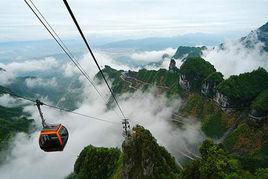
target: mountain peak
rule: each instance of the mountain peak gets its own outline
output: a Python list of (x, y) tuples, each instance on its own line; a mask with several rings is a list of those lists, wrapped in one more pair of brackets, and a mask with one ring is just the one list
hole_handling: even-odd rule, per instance
[(175, 162), (175, 158), (168, 153), (164, 147), (158, 145), (156, 139), (152, 135), (149, 130), (147, 130), (143, 127), (138, 125), (133, 128), (133, 132), (129, 138), (125, 140), (122, 146), (123, 152), (123, 166), (122, 170), (123, 178), (160, 178), (164, 176), (167, 177), (172, 177), (181, 172)]
[(88, 178), (111, 178), (115, 179), (132, 178), (177, 178), (181, 171), (175, 162), (175, 158), (171, 156), (165, 148), (161, 146), (159, 146), (156, 140), (152, 135), (150, 131), (141, 126), (138, 125), (133, 128), (131, 135), (123, 142), (122, 147), (122, 153), (119, 149), (111, 148), (95, 147), (91, 145), (83, 149), (75, 163), (74, 172), (70, 174), (67, 178), (69, 179)]
[(252, 31), (246, 36), (241, 38), (241, 42), (248, 48), (252, 48), (256, 47), (256, 43), (257, 45), (260, 41), (263, 44), (262, 49), (263, 50), (267, 52), (268, 52), (268, 21), (267, 23), (263, 25), (257, 29), (253, 31)]
[(263, 25), (259, 28), (257, 29), (263, 32), (268, 32), (268, 22), (265, 22), (267, 23)]

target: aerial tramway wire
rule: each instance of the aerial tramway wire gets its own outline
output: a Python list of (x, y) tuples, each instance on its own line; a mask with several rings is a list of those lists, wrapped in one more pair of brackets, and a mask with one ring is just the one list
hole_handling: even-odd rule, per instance
[(123, 112), (123, 111), (118, 102), (105, 76), (102, 71), (102, 69), (101, 69), (93, 52), (91, 49), (91, 48), (85, 37), (83, 32), (80, 27), (80, 26), (77, 21), (67, 1), (65, 0), (63, 0), (66, 7), (69, 13), (77, 28), (83, 40), (86, 45), (86, 46), (90, 53), (97, 67), (101, 74), (101, 75), (105, 82), (113, 98), (121, 113), (124, 119), (127, 119)]
[[(50, 34), (61, 48), (64, 52), (70, 59), (75, 65), (79, 70), (89, 81), (93, 86), (94, 88), (95, 86), (96, 85), (92, 84), (92, 81), (86, 77), (85, 73), (80, 66), (79, 64), (78, 66), (78, 62), (75, 61), (72, 57), (67, 51), (64, 47), (65, 46), (61, 44), (60, 41), (62, 42), (62, 41), (57, 39), (56, 37), (58, 37), (60, 39), (56, 33), (55, 33), (54, 29), (53, 31), (55, 34), (55, 36), (42, 20), (30, 5), (27, 1), (28, 0), (24, 0), (29, 7), (38, 19)], [(96, 90), (98, 93), (100, 92), (96, 89)], [(31, 3), (33, 3), (32, 0)]]
[[(61, 39), (55, 31), (49, 24), (44, 17), (31, 0), (30, 1), (31, 3), (35, 8), (38, 11), (39, 15), (35, 12), (35, 11), (32, 7), (27, 1), (28, 0), (24, 0), (31, 10), (42, 24), (53, 38), (61, 48), (64, 52), (71, 60), (80, 71), (89, 81), (93, 86), (100, 96), (102, 97), (102, 96), (95, 86), (90, 80), (87, 76), (78, 62), (75, 62), (75, 61), (70, 54), (72, 54), (71, 53), (67, 47), (65, 45)], [(123, 135), (128, 136), (129, 134), (128, 130), (130, 127), (128, 120), (125, 116), (122, 109), (119, 104), (114, 94), (105, 77), (93, 53), (89, 45), (86, 40), (84, 35), (72, 13), (66, 1), (64, 1), (67, 8), (68, 8), (69, 14), (70, 12), (76, 23), (75, 23), (79, 31), (81, 36), (82, 36), (84, 41), (98, 68), (112, 96), (117, 106), (121, 113), (124, 118), (122, 124), (123, 124), (123, 128), (124, 130)], [(42, 20), (39, 16), (43, 17), (44, 23)], [(119, 116), (114, 109), (113, 109), (118, 116), (119, 118)], [(50, 28), (50, 29), (46, 26), (48, 25)], [(52, 30), (54, 33), (54, 34), (51, 32)], [(47, 25), (45, 23), (46, 21)], [(57, 36), (58, 38), (58, 39), (56, 38)], [(67, 52), (68, 50), (69, 52), (69, 53)]]
[[(116, 124), (120, 124), (121, 123), (117, 122), (107, 120), (92, 116), (87, 115), (82, 113), (76, 112), (73, 111), (69, 109), (63, 108), (56, 106), (44, 103), (43, 101), (42, 103), (41, 101), (42, 105), (49, 107), (50, 108), (51, 108), (66, 112), (81, 116), (88, 118), (89, 118), (105, 122)], [(34, 100), (29, 98), (27, 98), (23, 96), (15, 94), (16, 93), (9, 92), (5, 90), (0, 89), (1, 92), (9, 94), (11, 96), (25, 100), (36, 104), (37, 102), (38, 101), (40, 102), (40, 101), (39, 100)]]
[[(91, 81), (89, 76), (85, 70), (83, 69), (78, 61), (65, 44), (54, 29), (46, 19), (37, 7), (32, 1), (33, 0), (28, 0), (33, 6), (45, 22), (61, 43), (62, 45), (74, 60), (73, 62), (76, 66), (76, 63), (79, 67), (83, 72), (81, 72), (84, 76), (84, 74), (87, 76), (85, 76), (93, 86), (95, 88), (96, 88), (94, 84), (93, 85), (93, 81)], [(100, 92), (96, 89), (96, 91), (100, 93)], [(102, 94), (98, 94), (100, 95)]]
[[(83, 69), (78, 61), (71, 52), (68, 47), (67, 47), (59, 36), (53, 28), (42, 14), (40, 11), (31, 0), (28, 0), (30, 2), (39, 14), (40, 15), (38, 15), (29, 3), (25, 0), (24, 0), (25, 2), (34, 14), (42, 24), (49, 33), (57, 43), (64, 52), (75, 65), (79, 70), (82, 74), (89, 82), (94, 88), (99, 95), (104, 101), (105, 102), (107, 102), (102, 95), (95, 85), (93, 81), (91, 81), (89, 76), (85, 70)], [(113, 109), (113, 110), (116, 114), (119, 117), (118, 113)], [(40, 17), (41, 16), (45, 22), (44, 23)], [(46, 26), (48, 25), (49, 27)]]

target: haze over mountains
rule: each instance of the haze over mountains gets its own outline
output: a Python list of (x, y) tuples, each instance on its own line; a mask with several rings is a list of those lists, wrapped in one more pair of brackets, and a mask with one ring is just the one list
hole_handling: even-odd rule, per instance
[[(110, 168), (109, 173), (118, 174), (124, 173), (133, 176), (143, 176), (143, 167), (147, 174), (152, 174), (152, 166), (163, 167), (157, 175), (166, 174), (166, 171), (172, 171), (172, 177), (191, 176), (195, 174), (207, 176), (245, 176), (254, 177), (259, 175), (257, 169), (267, 167), (267, 121), (262, 126), (254, 127), (249, 122), (248, 115), (252, 109), (262, 109), (266, 105), (262, 100), (267, 98), (266, 91), (261, 88), (267, 88), (265, 81), (259, 81), (254, 79), (267, 79), (268, 62), (266, 49), (267, 41), (267, 23), (260, 29), (244, 38), (226, 42), (215, 39), (203, 39), (198, 33), (195, 41), (188, 36), (174, 38), (157, 38), (111, 43), (105, 45), (101, 44), (96, 51), (96, 55), (105, 71), (123, 109), (131, 120), (133, 125), (140, 124), (150, 131), (137, 127), (138, 135), (132, 135), (133, 141), (128, 146), (137, 146), (135, 140), (140, 141), (141, 150), (132, 150), (128, 148), (121, 153), (116, 149), (106, 149), (110, 147), (120, 147), (123, 141), (121, 134), (122, 129), (120, 121), (118, 125), (111, 125), (43, 107), (44, 114), (48, 121), (54, 123), (64, 123), (70, 131), (71, 138), (63, 153), (50, 155), (39, 150), (37, 142), (38, 138), (38, 131), (41, 127), (39, 116), (35, 106), (16, 99), (4, 93), (0, 97), (1, 110), (7, 114), (0, 118), (10, 130), (4, 129), (0, 136), (10, 131), (9, 138), (4, 138), (5, 143), (12, 143), (4, 148), (4, 157), (0, 158), (5, 163), (0, 166), (0, 178), (13, 178), (17, 176), (24, 178), (64, 178), (74, 170), (73, 177), (87, 175), (86, 171), (99, 172), (107, 169), (105, 163)], [(51, 42), (41, 44), (34, 42), (35, 47), (25, 51), (23, 56), (13, 61), (13, 57), (25, 49), (17, 44), (13, 47), (18, 50), (7, 54), (0, 65), (1, 87), (5, 90), (11, 90), (17, 94), (33, 98), (38, 98), (48, 103), (66, 107), (81, 113), (105, 118), (114, 122), (118, 122), (117, 117), (106, 102), (101, 100), (85, 79), (67, 58), (62, 55), (53, 55), (60, 50), (52, 49), (49, 53), (53, 56), (47, 54), (46, 48), (53, 47)], [(251, 94), (250, 102), (254, 106), (248, 106), (245, 111), (237, 111), (230, 114), (221, 109), (215, 102), (202, 94), (200, 90), (203, 82), (215, 82), (215, 87), (220, 82), (226, 81), (221, 87), (223, 93), (229, 94), (228, 89), (241, 83), (248, 84), (246, 89), (242, 85), (235, 89), (235, 96), (231, 92), (231, 97)], [(81, 64), (96, 82), (104, 97), (109, 99), (108, 89), (98, 79), (97, 71), (93, 62), (75, 42), (73, 45)], [(101, 162), (101, 168), (97, 170), (88, 158), (101, 156), (105, 160), (111, 157), (110, 152), (115, 152), (115, 158), (109, 161), (113, 164)], [(182, 45), (187, 46), (186, 41), (196, 46), (203, 40), (204, 45), (214, 44), (214, 48), (178, 47)], [(188, 83), (182, 76), (183, 73), (193, 75), (188, 80), (195, 88), (189, 90), (182, 85)], [(205, 141), (203, 147), (198, 150), (204, 139), (210, 137), (216, 142), (223, 140), (224, 147)], [(169, 68), (170, 60), (177, 52), (179, 57), (175, 59), (176, 70)], [(194, 60), (187, 60), (189, 53), (198, 48), (199, 52), (194, 54)], [(77, 156), (85, 146), (90, 144), (97, 147), (90, 146), (83, 151), (76, 162)], [(175, 159), (188, 169), (182, 172), (179, 163), (175, 164)], [(127, 155), (131, 157), (120, 161), (120, 155)], [(25, 120), (29, 121), (24, 127), (19, 124)], [(30, 55), (36, 56), (33, 60), (26, 58)], [(38, 58), (38, 48), (43, 57)], [(151, 148), (157, 148), (157, 153), (153, 153)], [(132, 166), (131, 159), (137, 159)], [(33, 132), (29, 123), (34, 124)], [(216, 71), (223, 75), (213, 75)], [(133, 153), (141, 158), (137, 157), (131, 158)], [(26, 165), (34, 161), (34, 165)], [(200, 54), (205, 60), (199, 59)], [(187, 162), (194, 165), (186, 166)], [(9, 62), (3, 61), (7, 57)], [(97, 148), (99, 145), (106, 148)], [(160, 153), (164, 156), (159, 159)], [(16, 129), (18, 125), (23, 128)], [(259, 94), (262, 89), (264, 94)], [(7, 43), (5, 49), (9, 49)], [(27, 53), (34, 50), (32, 54)], [(195, 162), (191, 163), (192, 158)], [(161, 162), (166, 161), (165, 165)]]
[[(140, 50), (138, 51), (150, 50), (160, 50), (168, 48), (176, 48), (181, 45), (188, 46), (196, 46), (201, 45), (214, 46), (221, 43), (226, 39), (239, 37), (239, 33), (221, 34), (217, 34), (195, 33), (172, 37), (152, 37), (148, 38), (138, 39), (116, 40), (119, 38), (105, 37), (100, 37), (88, 36), (93, 48), (102, 49), (112, 49), (116, 52), (119, 49)], [(63, 58), (62, 52), (55, 42), (52, 40), (38, 40), (36, 41), (22, 41), (0, 42), (0, 49), (1, 59), (6, 63), (13, 61), (20, 61), (29, 58), (48, 56), (53, 56)], [(86, 49), (83, 45), (81, 40), (77, 38), (78, 39), (66, 39), (65, 42), (68, 47), (74, 52), (74, 54), (80, 55), (84, 53)]]
[(257, 29), (253, 31), (249, 34), (246, 36), (241, 38), (242, 44), (243, 42), (246, 46), (247, 47), (252, 48), (260, 42), (263, 43), (263, 50), (267, 51), (268, 53), (268, 21), (267, 23)]

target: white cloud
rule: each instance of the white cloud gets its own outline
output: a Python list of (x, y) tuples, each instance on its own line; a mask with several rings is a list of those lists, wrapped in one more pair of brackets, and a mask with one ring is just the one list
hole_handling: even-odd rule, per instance
[[(130, 58), (131, 63), (134, 62), (137, 64), (143, 65), (152, 62), (159, 62), (163, 60), (160, 65), (161, 66), (154, 66), (146, 65), (146, 69), (152, 70), (156, 70), (161, 68), (168, 69), (170, 61), (168, 58), (162, 59), (163, 54), (167, 54), (171, 57), (175, 54), (176, 50), (177, 49), (169, 48), (161, 50), (157, 51), (153, 50), (154, 51), (138, 51), (140, 52), (131, 51), (125, 50), (127, 51), (113, 52), (113, 53), (105, 51), (99, 50), (95, 50), (95, 55), (101, 68), (103, 69), (105, 65), (108, 65), (115, 69), (119, 70), (123, 70), (127, 71), (128, 70), (137, 71), (142, 68), (140, 67), (130, 67), (131, 65), (127, 62), (123, 64), (115, 59), (117, 58), (115, 57), (122, 56), (123, 56), (127, 58)], [(79, 63), (82, 67), (89, 75), (92, 79), (94, 76), (98, 71), (98, 69), (92, 58), (89, 53), (86, 53), (80, 60), (79, 58)], [(67, 77), (73, 76), (74, 74), (78, 75), (82, 75), (80, 71), (77, 68), (72, 62), (70, 62), (62, 66), (62, 70), (64, 71), (64, 75)], [(176, 66), (179, 68), (182, 63), (181, 59), (177, 59), (176, 62)], [(82, 76), (81, 79), (85, 79)]]
[[(23, 179), (40, 178), (62, 178), (69, 174), (73, 169), (74, 163), (78, 155), (84, 147), (90, 144), (97, 146), (112, 147), (120, 147), (123, 140), (121, 135), (122, 131), (121, 120), (111, 109), (107, 111), (104, 100), (98, 97), (92, 87), (80, 76), (79, 80), (84, 81), (83, 100), (76, 112), (99, 117), (111, 121), (119, 123), (117, 124), (112, 124), (85, 118), (67, 113), (56, 111), (52, 109), (44, 107), (42, 109), (48, 123), (62, 123), (68, 128), (70, 135), (69, 140), (64, 151), (59, 153), (45, 153), (40, 150), (38, 144), (38, 132), (34, 132), (30, 136), (22, 134), (17, 135), (10, 150), (11, 154), (7, 156), (7, 160), (4, 165), (0, 166), (0, 178), (10, 179), (19, 176)], [(153, 88), (146, 92), (138, 91), (132, 94), (124, 94), (119, 97), (119, 102), (122, 107), (125, 114), (130, 119), (131, 125), (140, 124), (151, 131), (153, 135), (157, 138), (158, 142), (163, 145), (179, 160), (184, 158), (183, 154), (196, 153), (197, 145), (203, 140), (204, 136), (200, 128), (200, 123), (194, 119), (183, 118), (181, 122), (184, 123), (184, 128), (179, 128), (174, 126), (171, 121), (172, 114), (178, 110), (180, 106), (180, 99), (175, 99), (171, 100), (162, 95), (156, 95)], [(224, 73), (225, 77), (231, 74), (235, 74), (250, 70), (259, 65), (268, 65), (264, 61), (267, 54), (261, 54), (258, 46), (251, 50), (247, 50), (238, 43), (231, 42), (227, 42), (225, 51), (221, 51), (217, 49), (206, 51), (204, 56), (220, 71)], [(96, 56), (101, 66), (104, 65), (109, 65), (117, 69), (122, 69), (126, 70), (130, 68), (115, 61), (111, 55), (102, 51), (97, 51)], [(156, 51), (132, 54), (133, 59), (153, 61), (161, 57), (166, 50), (158, 52)], [(92, 78), (96, 73), (97, 69), (93, 61), (87, 53), (83, 58), (79, 60), (80, 64), (89, 74)], [(41, 123), (38, 112), (34, 106), (29, 106), (24, 109), (31, 114), (37, 125), (41, 128)], [(79, 74), (73, 64), (69, 63), (62, 67), (65, 71), (65, 75), (71, 76), (75, 74)], [(103, 93), (104, 98), (108, 98), (109, 93), (105, 85), (101, 84), (96, 87)], [(169, 60), (164, 60), (161, 66), (167, 68), (169, 63)], [(177, 59), (177, 66), (180, 67), (181, 61)]]
[(8, 84), (12, 82), (11, 81), (15, 78), (15, 74), (10, 72), (2, 71), (0, 71), (0, 85)]
[(58, 84), (55, 77), (54, 77), (50, 79), (34, 78), (27, 78), (25, 81), (26, 85), (31, 88), (36, 87), (52, 87), (54, 88), (58, 86)]
[(22, 72), (35, 71), (45, 71), (49, 69), (54, 68), (58, 66), (58, 63), (55, 58), (49, 57), (46, 58), (41, 60), (27, 60), (23, 62), (14, 62), (7, 64), (2, 64), (1, 62), (0, 66), (8, 71), (10, 71), (16, 73)]
[[(70, 137), (64, 152), (54, 153), (45, 153), (40, 150), (38, 144), (38, 132), (34, 132), (29, 136), (22, 134), (17, 135), (11, 149), (11, 153), (8, 157), (7, 161), (0, 169), (0, 178), (10, 179), (19, 176), (23, 179), (51, 178), (62, 178), (67, 175), (73, 170), (73, 166), (76, 159), (81, 150), (86, 146), (90, 144), (97, 146), (114, 147), (120, 147), (123, 140), (122, 133), (121, 119), (116, 116), (113, 111), (107, 111), (104, 102), (97, 97), (91, 89), (84, 88), (84, 100), (80, 107), (76, 111), (84, 114), (96, 116), (110, 121), (117, 122), (117, 124), (112, 124), (85, 118), (67, 113), (63, 113), (52, 109), (43, 107), (42, 109), (45, 117), (49, 123), (62, 123), (69, 129)], [(172, 113), (177, 110), (180, 105), (180, 100), (169, 101), (165, 96), (159, 95), (155, 96), (153, 88), (151, 91), (145, 93), (138, 91), (133, 94), (125, 94), (118, 99), (126, 115), (130, 120), (132, 126), (136, 124), (140, 124), (149, 129), (159, 142), (168, 148), (179, 159), (183, 157), (179, 151), (186, 151), (185, 147), (190, 148), (201, 141), (202, 132), (200, 132), (200, 125), (198, 122), (192, 123), (185, 119), (185, 129), (179, 129), (170, 124), (170, 120)], [(40, 126), (40, 121), (36, 107), (29, 106), (24, 109), (31, 113), (38, 126)], [(105, 95), (108, 95), (108, 90), (102, 90), (106, 87), (101, 85), (99, 88), (103, 91)]]
[[(245, 46), (238, 41), (227, 41), (224, 46), (224, 50), (223, 50), (218, 47), (204, 51), (204, 53), (203, 57), (214, 65), (217, 70), (223, 73), (224, 77), (227, 78), (231, 75), (236, 75), (242, 73), (251, 71), (258, 68), (258, 67), (262, 67), (268, 70), (268, 53), (261, 50), (263, 45), (263, 44), (259, 42), (257, 43), (256, 44), (254, 48), (245, 48)], [(252, 38), (257, 38), (253, 36), (252, 36)], [(255, 42), (257, 41), (253, 39)]]
[(150, 62), (156, 62), (162, 60), (162, 58), (164, 54), (168, 54), (169, 56), (173, 56), (175, 54), (176, 50), (176, 49), (171, 48), (167, 48), (167, 49), (156, 51), (148, 51), (136, 52), (129, 55), (130, 58), (137, 61)]
[(0, 98), (0, 106), (11, 107), (17, 106), (18, 104), (18, 100), (12, 97), (8, 94), (3, 94), (5, 95), (1, 95)]
[[(114, 59), (112, 55), (107, 52), (99, 50), (94, 51), (95, 57), (96, 57), (101, 68), (102, 69), (106, 66), (104, 65), (108, 65), (115, 69), (120, 70), (134, 70), (137, 68), (131, 68), (128, 66), (120, 63), (115, 60)], [(99, 71), (97, 67), (90, 54), (88, 53), (86, 53), (79, 61), (79, 63), (82, 67), (89, 75), (92, 79), (98, 71)], [(64, 75), (68, 77), (69, 77), (75, 74), (80, 74), (81, 76), (81, 73), (77, 68), (72, 62), (70, 62), (62, 66), (64, 71)]]
[(0, 84), (6, 84), (12, 82), (12, 81), (16, 76), (18, 73), (25, 72), (30, 72), (45, 71), (58, 67), (59, 64), (58, 63), (55, 58), (47, 57), (47, 58), (39, 60), (27, 60), (23, 62), (14, 62), (7, 64), (0, 63), (0, 67), (5, 69), (7, 71), (3, 72), (0, 72)]
[[(146, 69), (151, 70), (158, 70), (162, 68), (163, 69), (169, 69), (170, 60), (167, 59), (163, 61), (162, 62), (160, 65), (161, 66), (147, 65), (145, 67)], [(180, 67), (183, 63), (182, 59), (177, 59), (175, 60), (176, 64), (176, 67), (179, 68), (180, 68)]]

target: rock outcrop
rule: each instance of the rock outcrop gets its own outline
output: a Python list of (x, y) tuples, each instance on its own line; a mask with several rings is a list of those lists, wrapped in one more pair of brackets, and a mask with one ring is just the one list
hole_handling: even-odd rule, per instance
[(217, 86), (217, 93), (218, 93), (216, 97), (218, 101), (220, 105), (223, 101), (223, 107), (229, 107), (236, 108), (249, 107), (251, 103), (259, 94), (261, 92), (266, 89), (268, 89), (268, 74), (266, 70), (262, 68), (258, 68), (260, 69), (254, 70), (251, 72), (244, 73), (237, 76), (236, 75), (232, 76), (226, 80), (225, 80)]
[(131, 135), (127, 140), (125, 140), (122, 146), (123, 152), (123, 163), (122, 170), (123, 178), (157, 178), (172, 177), (177, 178), (175, 177), (181, 172), (175, 162), (175, 158), (168, 153), (164, 147), (158, 145), (156, 139), (152, 135), (149, 130), (144, 129), (142, 126), (135, 126)]
[(172, 71), (173, 72), (177, 70), (176, 63), (177, 62), (173, 59), (171, 59), (170, 62), (169, 67), (169, 71)]
[(213, 98), (216, 94), (216, 89), (217, 85), (221, 83), (223, 80), (223, 76), (220, 72), (217, 72), (213, 73), (206, 78), (203, 82), (202, 86), (201, 91), (202, 94), (210, 98)]
[(180, 75), (181, 73), (180, 79), (180, 83), (183, 88), (189, 91), (196, 91), (200, 92), (202, 87), (202, 82), (211, 74), (216, 72), (216, 70), (213, 65), (210, 64), (210, 63), (199, 57), (194, 57), (190, 58), (187, 58), (185, 62), (181, 65), (180, 70)]
[(164, 147), (158, 145), (156, 139), (152, 135), (149, 130), (147, 130), (141, 126), (134, 127), (130, 136), (126, 138), (122, 145), (122, 153), (119, 149), (113, 148), (108, 148), (89, 146), (83, 149), (75, 163), (74, 172), (70, 174), (67, 178), (69, 179), (92, 178), (104, 179), (108, 178), (119, 179), (125, 179), (148, 178), (152, 179), (157, 178), (179, 178), (181, 172), (179, 168), (175, 162), (175, 158), (170, 155)]

